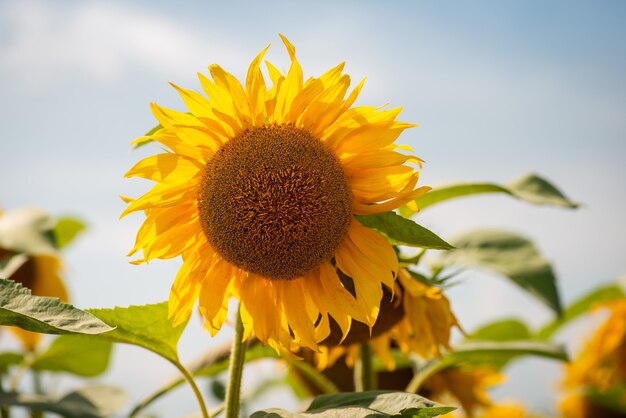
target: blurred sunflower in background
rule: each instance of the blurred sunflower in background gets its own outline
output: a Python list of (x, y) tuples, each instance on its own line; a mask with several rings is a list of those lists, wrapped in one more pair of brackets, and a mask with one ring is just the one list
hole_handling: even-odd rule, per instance
[[(399, 262), (392, 247), (382, 235), (362, 225), (354, 216), (387, 212), (415, 199), (430, 188), (416, 186), (421, 160), (411, 154), (410, 148), (393, 143), (404, 130), (416, 125), (396, 121), (401, 109), (385, 109), (353, 105), (363, 85), (363, 81), (349, 93), (350, 77), (343, 73), (343, 62), (316, 78), (305, 79), (293, 45), (281, 35), (292, 63), (286, 75), (266, 60), (271, 86), (267, 85), (260, 67), (267, 47), (250, 64), (244, 85), (218, 65), (208, 67), (212, 80), (199, 73), (200, 82), (206, 96), (176, 86), (189, 112), (179, 112), (152, 104), (152, 111), (160, 125), (152, 133), (135, 141), (135, 145), (154, 140), (167, 148), (166, 152), (143, 159), (125, 174), (156, 181), (151, 190), (136, 200), (125, 198), (129, 204), (122, 216), (141, 210), (146, 216), (130, 255), (143, 252), (138, 262), (182, 256), (183, 263), (173, 283), (169, 300), (170, 315), (175, 325), (187, 320), (197, 299), (207, 330), (214, 336), (225, 322), (230, 297), (238, 299), (246, 338), (252, 334), (278, 351), (302, 346), (317, 350), (318, 344), (330, 335), (331, 318), (346, 337), (354, 319), (372, 329), (378, 317), (384, 288), (393, 290)], [(349, 276), (353, 292), (349, 291), (338, 274)]]
[[(42, 210), (29, 208), (16, 210), (6, 213), (0, 212), (0, 277), (12, 280), (30, 289), (33, 295), (55, 297), (65, 302), (69, 300), (67, 290), (61, 277), (62, 267), (61, 261), (52, 235), (57, 222)], [(42, 334), (30, 332), (17, 327), (8, 327), (12, 333), (19, 339), (25, 350), (32, 351), (36, 348), (42, 338)]]
[(600, 325), (592, 336), (585, 344), (582, 350), (572, 362), (565, 366), (565, 377), (563, 385), (570, 392), (561, 402), (560, 407), (564, 418), (619, 417), (626, 418), (626, 298), (620, 298), (612, 301), (603, 303), (595, 307), (594, 311), (608, 311), (608, 318)]

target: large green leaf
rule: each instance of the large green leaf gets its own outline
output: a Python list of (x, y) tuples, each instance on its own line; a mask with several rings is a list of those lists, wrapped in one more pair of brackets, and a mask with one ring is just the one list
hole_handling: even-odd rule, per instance
[(556, 278), (549, 262), (542, 257), (531, 241), (515, 233), (499, 230), (477, 230), (465, 234), (452, 241), (455, 249), (443, 254), (440, 259), (443, 266), (471, 266), (489, 269), (510, 279), (516, 284), (534, 296), (557, 313), (561, 314), (561, 304), (556, 285)]
[(368, 392), (357, 392), (322, 395), (315, 398), (305, 413), (293, 413), (279, 409), (270, 409), (255, 412), (251, 417), (256, 418), (270, 417), (275, 418), (281, 417), (286, 418), (329, 418), (350, 417), (354, 418), (393, 417), (429, 418), (445, 414), (457, 408), (443, 406), (418, 395), (404, 392), (380, 391), (372, 391)]
[(55, 413), (67, 418), (102, 418), (109, 417), (120, 409), (127, 401), (127, 395), (123, 390), (115, 387), (103, 385), (94, 385), (71, 392), (59, 398), (43, 395), (22, 395), (14, 393), (0, 393), (0, 404), (4, 405), (17, 406), (28, 408), (32, 410), (43, 411)]
[(112, 330), (112, 328), (91, 314), (68, 304), (62, 303), (56, 298), (33, 296), (30, 289), (24, 287), (20, 284), (10, 280), (0, 279), (0, 325), (16, 326), (29, 331), (50, 334), (86, 334), (90, 335), (104, 333)]
[(385, 212), (380, 214), (368, 215), (362, 215), (356, 216), (357, 220), (366, 226), (378, 231), (387, 237), (392, 244), (434, 249), (440, 249), (445, 250), (453, 248), (452, 246), (431, 231), (410, 220), (398, 215), (393, 212)]
[(57, 248), (61, 249), (65, 247), (74, 240), (76, 236), (86, 229), (85, 223), (78, 219), (73, 217), (63, 217), (58, 219), (53, 231), (54, 240)]
[(186, 325), (186, 322), (174, 327), (168, 317), (168, 310), (167, 301), (162, 303), (136, 306), (130, 306), (125, 308), (119, 307), (112, 309), (88, 309), (87, 311), (115, 328), (114, 330), (99, 337), (115, 342), (131, 344), (145, 348), (171, 361), (178, 363), (177, 343)]
[(50, 233), (53, 229), (55, 224), (55, 220), (42, 210), (35, 208), (25, 208), (11, 211), (0, 216), (0, 248), (11, 251), (15, 253), (23, 253), (31, 255), (48, 254), (56, 254), (56, 249), (53, 242), (50, 238)]
[(66, 372), (85, 377), (92, 377), (97, 376), (103, 373), (107, 370), (111, 356), (112, 346), (112, 342), (102, 339), (97, 338), (73, 335), (63, 335), (56, 338), (46, 350), (36, 354), (30, 365), (30, 369), (57, 372)]
[(484, 325), (470, 333), (468, 340), (497, 341), (504, 341), (527, 340), (532, 338), (531, 333), (526, 324), (517, 319), (512, 318), (508, 319), (502, 319)]
[[(485, 182), (465, 183), (458, 183), (440, 187), (436, 187), (415, 200), (419, 208), (423, 209), (435, 204), (451, 199), (477, 194), (490, 193), (503, 193), (527, 202), (532, 204), (557, 206), (567, 208), (576, 208), (580, 205), (571, 201), (553, 185), (543, 178), (533, 173), (529, 173), (513, 180), (505, 185)], [(402, 215), (407, 217), (416, 213), (406, 206), (402, 206), (401, 211)]]
[(537, 334), (538, 338), (543, 339), (548, 339), (563, 326), (583, 314), (589, 311), (593, 306), (602, 302), (608, 301), (625, 297), (624, 289), (617, 285), (609, 285), (597, 288), (593, 290), (588, 294), (577, 300), (565, 309), (561, 317), (549, 323), (539, 330)]

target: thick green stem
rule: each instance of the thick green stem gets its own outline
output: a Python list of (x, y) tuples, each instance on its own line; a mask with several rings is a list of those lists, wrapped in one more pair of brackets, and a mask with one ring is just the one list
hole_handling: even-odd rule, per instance
[(360, 346), (360, 355), (355, 364), (354, 371), (354, 377), (355, 389), (357, 392), (376, 390), (376, 372), (373, 366), (373, 354), (370, 345), (366, 343)]
[(179, 370), (183, 375), (191, 387), (196, 397), (201, 410), (202, 416), (204, 418), (210, 418), (210, 417), (203, 399), (202, 395), (191, 374), (178, 362), (172, 362)]
[(245, 357), (245, 344), (242, 342), (244, 329), (239, 310), (238, 310), (236, 319), (235, 334), (231, 351), (229, 370), (229, 377), (225, 402), (225, 418), (238, 418), (239, 414), (240, 398), (241, 384), (243, 368)]

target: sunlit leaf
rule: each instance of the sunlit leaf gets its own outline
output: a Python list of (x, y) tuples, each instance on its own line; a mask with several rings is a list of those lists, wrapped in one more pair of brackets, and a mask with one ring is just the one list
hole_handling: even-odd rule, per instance
[(477, 230), (465, 234), (452, 241), (455, 249), (441, 255), (440, 261), (445, 266), (470, 266), (488, 269), (503, 275), (534, 296), (557, 313), (561, 314), (561, 307), (560, 300), (556, 285), (556, 278), (549, 262), (540, 254), (531, 241), (515, 233), (499, 230)]
[(565, 309), (562, 316), (546, 325), (537, 333), (538, 338), (543, 339), (548, 339), (563, 326), (583, 314), (589, 311), (595, 305), (603, 302), (625, 297), (624, 289), (617, 285), (609, 285), (597, 288), (577, 300)]
[(53, 231), (54, 240), (57, 248), (61, 249), (65, 247), (75, 239), (77, 235), (86, 229), (86, 224), (77, 218), (69, 217), (63, 217), (58, 219)]
[(0, 279), (0, 325), (16, 326), (29, 331), (50, 334), (86, 334), (90, 335), (104, 333), (112, 330), (112, 328), (91, 314), (68, 304), (61, 302), (56, 298), (33, 296), (30, 289), (10, 280)]
[(455, 407), (446, 407), (415, 394), (389, 391), (371, 391), (369, 392), (356, 392), (322, 395), (315, 398), (307, 410), (303, 413), (292, 413), (278, 408), (274, 408), (256, 412), (250, 417), (255, 418), (272, 417), (295, 418), (306, 417), (319, 418), (351, 417), (355, 418), (378, 417), (411, 417), (424, 418), (435, 417), (453, 411)]
[[(548, 205), (569, 208), (578, 208), (578, 204), (569, 200), (566, 196), (553, 185), (545, 179), (533, 173), (530, 173), (519, 177), (504, 185), (486, 182), (460, 183), (443, 186), (434, 188), (416, 199), (415, 201), (420, 209), (426, 208), (432, 205), (452, 199), (476, 194), (491, 193), (503, 193), (530, 203), (540, 205)], [(404, 205), (400, 211), (402, 215), (407, 217), (413, 215), (415, 212)]]
[(440, 249), (445, 250), (453, 247), (434, 233), (411, 220), (402, 217), (392, 212), (384, 212), (384, 213), (369, 215), (360, 215), (356, 216), (359, 222), (368, 227), (376, 230), (386, 236), (392, 244), (434, 249)]
[(67, 418), (100, 418), (109, 417), (123, 407), (127, 400), (127, 395), (122, 389), (115, 387), (103, 385), (94, 385), (71, 392), (59, 398), (43, 395), (22, 395), (15, 393), (0, 393), (0, 404), (4, 405), (24, 407), (33, 410), (50, 412), (55, 413)]
[(35, 357), (30, 364), (30, 368), (36, 370), (42, 370), (56, 372), (65, 372), (85, 377), (92, 377), (97, 376), (103, 373), (107, 370), (111, 356), (112, 346), (112, 342), (102, 339), (82, 336), (70, 335), (64, 335), (56, 338), (45, 351), (35, 354)]
[(112, 331), (99, 337), (115, 342), (136, 345), (147, 349), (171, 361), (178, 363), (177, 343), (186, 325), (186, 322), (174, 327), (168, 317), (167, 301), (161, 303), (137, 306), (119, 307), (112, 309), (88, 309), (87, 311), (108, 324), (117, 328)]

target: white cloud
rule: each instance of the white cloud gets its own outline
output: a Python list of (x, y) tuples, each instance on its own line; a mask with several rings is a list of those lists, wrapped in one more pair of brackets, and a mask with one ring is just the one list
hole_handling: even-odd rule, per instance
[(71, 8), (61, 8), (49, 3), (38, 1), (11, 2), (2, 11), (7, 36), (0, 44), (0, 69), (8, 72), (10, 77), (23, 83), (30, 88), (40, 88), (59, 78), (65, 81), (79, 78), (100, 83), (113, 82), (132, 70), (162, 74), (169, 76), (183, 74), (189, 77), (189, 68), (203, 69), (212, 62), (232, 63), (238, 61), (237, 48), (227, 44), (221, 39), (219, 44), (205, 41), (216, 37), (197, 36), (188, 28), (159, 16), (113, 4), (97, 2), (77, 3)]

